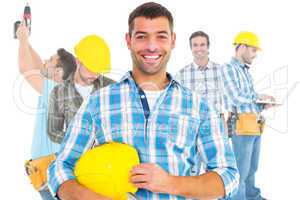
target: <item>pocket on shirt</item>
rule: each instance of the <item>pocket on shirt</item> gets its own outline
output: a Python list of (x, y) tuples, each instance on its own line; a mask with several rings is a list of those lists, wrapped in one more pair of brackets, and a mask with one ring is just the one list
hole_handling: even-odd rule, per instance
[(127, 113), (125, 109), (113, 109), (115, 110), (110, 110), (108, 114), (102, 114), (101, 117), (102, 123), (104, 126), (102, 127), (104, 132), (103, 133), (101, 137), (102, 141), (110, 141), (112, 140), (116, 142), (121, 142), (125, 143), (132, 144), (134, 140), (139, 138), (141, 134), (140, 132), (142, 132), (144, 127), (143, 121), (140, 121), (135, 123), (131, 123), (132, 119), (131, 118), (131, 113)]
[(165, 138), (166, 143), (168, 147), (173, 147), (181, 149), (195, 145), (196, 141), (196, 137), (199, 124), (199, 120), (187, 115), (177, 114), (170, 114), (168, 119), (168, 123), (165, 127), (165, 128), (158, 132), (161, 137)]
[(109, 128), (107, 127), (103, 129), (103, 134), (101, 134), (97, 135), (97, 139), (98, 139), (100, 143), (110, 142), (111, 141), (123, 143), (130, 144), (132, 145), (135, 138), (136, 137), (138, 137), (137, 130), (133, 128), (130, 128), (122, 126), (114, 126), (116, 127)]

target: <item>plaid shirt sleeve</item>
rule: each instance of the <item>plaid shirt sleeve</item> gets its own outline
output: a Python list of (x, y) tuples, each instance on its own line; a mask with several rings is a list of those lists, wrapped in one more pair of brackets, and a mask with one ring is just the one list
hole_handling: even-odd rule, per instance
[(213, 171), (217, 173), (221, 177), (224, 184), (226, 196), (225, 198), (229, 198), (237, 192), (239, 181), (239, 175), (233, 151), (229, 143), (228, 137), (224, 134), (224, 126), (223, 122), (221, 118), (216, 111), (210, 109), (213, 108), (207, 104), (206, 101), (201, 101), (200, 110), (200, 125), (198, 133), (197, 142), (197, 147), (200, 154), (206, 166), (205, 167), (207, 171)]
[(224, 80), (222, 71), (225, 66), (224, 65), (220, 65), (217, 71), (218, 75), (218, 84), (220, 89), (219, 90), (221, 97), (220, 96), (221, 100), (221, 110), (223, 114), (225, 112), (228, 111), (228, 106), (226, 106), (226, 100), (224, 88)]
[(68, 180), (75, 179), (73, 172), (76, 163), (80, 156), (86, 151), (91, 148), (94, 143), (95, 139), (95, 124), (93, 120), (88, 106), (93, 105), (88, 103), (90, 101), (86, 100), (82, 105), (75, 116), (67, 130), (66, 135), (63, 141), (61, 150), (60, 150), (56, 159), (50, 166), (48, 169), (48, 184), (49, 188), (53, 195), (56, 195), (59, 188), (61, 184)]
[(64, 129), (64, 122), (65, 120), (63, 111), (59, 108), (59, 103), (63, 103), (60, 101), (62, 101), (58, 96), (58, 94), (59, 86), (56, 86), (52, 91), (50, 96), (49, 98), (48, 117), (48, 122), (47, 131), (48, 135), (51, 140), (52, 141), (56, 143), (61, 143), (62, 139), (63, 140), (65, 133), (63, 129)]
[(237, 75), (236, 74), (233, 67), (228, 65), (224, 65), (226, 66), (222, 67), (222, 78), (224, 83), (223, 86), (224, 92), (231, 105), (238, 106), (242, 104), (250, 104), (255, 102), (258, 98), (256, 94), (257, 93), (251, 94), (252, 93), (246, 94), (244, 94), (238, 87), (239, 84)]

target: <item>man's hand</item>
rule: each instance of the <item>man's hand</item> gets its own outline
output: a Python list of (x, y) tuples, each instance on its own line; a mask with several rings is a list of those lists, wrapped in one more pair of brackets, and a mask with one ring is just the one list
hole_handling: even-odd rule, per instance
[[(275, 102), (276, 101), (274, 97), (269, 95), (261, 94), (260, 96), (259, 94), (259, 99), (262, 100), (270, 100), (271, 102)], [(275, 106), (275, 104), (264, 104), (264, 108), (263, 106), (264, 109), (268, 109)]]
[(18, 38), (20, 42), (27, 42), (28, 40), (29, 34), (29, 30), (27, 26), (25, 25), (25, 21), (23, 20), (21, 24), (19, 26), (16, 33), (17, 37)]
[(274, 97), (269, 95), (261, 94), (260, 96), (259, 94), (259, 99), (262, 100), (270, 100), (275, 102), (275, 98)]
[(136, 187), (146, 189), (156, 193), (174, 193), (170, 190), (172, 183), (172, 176), (170, 175), (159, 166), (155, 164), (149, 163), (144, 163), (136, 166), (132, 168), (130, 178), (130, 182), (132, 182)]
[(112, 200), (112, 199), (96, 193), (89, 189), (81, 185), (75, 180), (69, 180), (65, 182), (59, 187), (57, 194), (60, 199), (65, 200)]
[(264, 104), (263, 109), (268, 109), (275, 106), (275, 104)]

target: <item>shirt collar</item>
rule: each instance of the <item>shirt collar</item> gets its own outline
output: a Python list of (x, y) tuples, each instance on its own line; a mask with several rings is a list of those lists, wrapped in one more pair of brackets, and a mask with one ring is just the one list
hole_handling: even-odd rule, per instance
[(194, 60), (192, 63), (192, 67), (193, 67), (198, 70), (198, 69), (201, 70), (203, 69), (204, 70), (212, 68), (213, 64), (209, 59), (208, 62), (206, 66), (204, 67), (206, 68), (200, 68), (199, 65), (196, 64)]
[[(120, 80), (120, 83), (128, 81), (135, 84), (136, 86), (136, 84), (132, 76), (132, 71), (128, 71)], [(169, 85), (174, 85), (181, 84), (176, 80), (175, 80), (171, 74), (167, 72), (167, 78), (168, 78), (170, 82)]]
[(249, 65), (248, 67), (247, 65), (240, 62), (237, 58), (233, 57), (231, 59), (231, 63), (240, 66), (238, 67), (249, 69)]
[[(74, 77), (75, 73), (71, 73), (65, 81), (64, 79), (64, 84), (72, 87), (75, 86), (75, 82)], [(101, 75), (95, 80), (94, 81), (92, 85), (93, 85), (93, 91), (94, 91), (100, 88), (100, 80), (103, 80), (101, 79), (105, 76)]]

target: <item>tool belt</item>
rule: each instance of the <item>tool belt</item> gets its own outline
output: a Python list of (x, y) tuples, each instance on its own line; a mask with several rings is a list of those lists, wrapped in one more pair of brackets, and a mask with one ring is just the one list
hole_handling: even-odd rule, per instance
[(239, 135), (260, 135), (262, 134), (264, 129), (265, 121), (261, 116), (258, 117), (256, 113), (239, 113), (238, 115), (237, 113), (236, 128), (236, 134)]
[(55, 154), (49, 154), (51, 155), (41, 157), (36, 159), (25, 161), (25, 169), (28, 176), (31, 182), (31, 183), (35, 189), (35, 190), (39, 191), (42, 189), (43, 189), (47, 182), (47, 171), (48, 167), (56, 158)]

